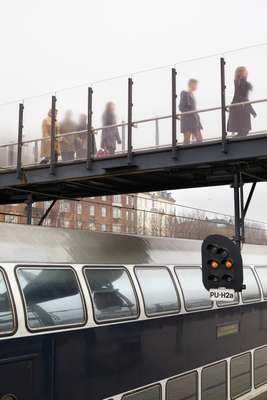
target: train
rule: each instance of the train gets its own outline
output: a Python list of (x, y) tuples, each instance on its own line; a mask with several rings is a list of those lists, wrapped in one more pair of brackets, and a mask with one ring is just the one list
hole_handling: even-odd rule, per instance
[(242, 251), (246, 289), (236, 295), (232, 302), (211, 302), (202, 282), (201, 261), (201, 241), (193, 240), (126, 235), (0, 223), (0, 400), (228, 400), (233, 399), (248, 400), (267, 391), (267, 246), (244, 245)]

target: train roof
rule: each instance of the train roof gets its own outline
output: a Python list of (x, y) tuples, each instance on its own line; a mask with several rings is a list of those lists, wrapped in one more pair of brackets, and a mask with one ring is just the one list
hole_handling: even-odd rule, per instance
[[(151, 237), (92, 232), (81, 230), (65, 229), (0, 223), (0, 262), (24, 263), (93, 264), (161, 264), (193, 265), (202, 263), (200, 251), (201, 241), (185, 239)], [(243, 252), (243, 259), (246, 264), (264, 264), (265, 258), (267, 261), (267, 246), (251, 245), (244, 245)]]

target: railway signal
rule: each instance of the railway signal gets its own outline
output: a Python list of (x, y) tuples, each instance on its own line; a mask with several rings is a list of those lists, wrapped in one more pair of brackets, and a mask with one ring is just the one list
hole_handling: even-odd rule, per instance
[(240, 248), (230, 239), (221, 235), (210, 235), (202, 242), (202, 278), (204, 286), (208, 290), (221, 288), (232, 289), (236, 291), (241, 291), (243, 288), (243, 263)]

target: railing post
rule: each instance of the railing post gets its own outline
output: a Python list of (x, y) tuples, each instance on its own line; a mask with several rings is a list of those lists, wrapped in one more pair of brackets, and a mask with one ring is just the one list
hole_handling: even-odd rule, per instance
[(225, 91), (226, 87), (225, 82), (225, 61), (223, 57), (221, 57), (220, 60), (220, 68), (221, 88), (221, 120), (222, 140), (222, 151), (226, 154), (228, 150), (227, 147), (228, 143), (227, 142), (226, 119), (226, 108)]
[(92, 102), (93, 90), (90, 86), (88, 89), (88, 101), (87, 128), (87, 168), (88, 170), (91, 169), (92, 165), (92, 156), (93, 148), (92, 143), (93, 145), (92, 128), (92, 116), (93, 112), (92, 107)]
[(177, 112), (177, 102), (176, 83), (176, 79), (177, 73), (175, 68), (172, 68), (172, 148), (173, 158), (176, 158), (177, 156), (177, 116), (176, 118)]
[(126, 130), (125, 121), (122, 121), (122, 152), (125, 152), (125, 147), (126, 149), (125, 142)]
[(157, 118), (155, 121), (155, 145), (158, 146), (159, 146), (159, 121)]
[(50, 142), (50, 174), (54, 175), (55, 173), (56, 156), (55, 151), (55, 145), (56, 137), (55, 139), (56, 133), (56, 96), (54, 95), (52, 96), (51, 115), (51, 123)]
[(17, 178), (20, 179), (21, 179), (22, 173), (22, 151), (23, 141), (22, 143), (23, 135), (23, 116), (24, 106), (21, 102), (19, 105), (19, 114), (18, 131), (17, 158)]
[(133, 106), (132, 91), (133, 82), (132, 78), (129, 78), (128, 81), (128, 163), (131, 163), (132, 161), (133, 154), (132, 153), (132, 110)]

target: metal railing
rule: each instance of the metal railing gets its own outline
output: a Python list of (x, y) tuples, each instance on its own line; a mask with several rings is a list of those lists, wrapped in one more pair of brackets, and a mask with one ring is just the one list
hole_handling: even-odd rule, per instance
[[(221, 111), (221, 133), (211, 139), (203, 139), (204, 143), (219, 139), (222, 143), (222, 151), (227, 152), (229, 143), (235, 136), (229, 136), (226, 131), (226, 114), (232, 108), (263, 103), (267, 102), (267, 98), (260, 98), (255, 100), (229, 104), (225, 104), (225, 62), (223, 58), (220, 59), (221, 88), (221, 104), (215, 107), (201, 108), (196, 110), (177, 113), (177, 107), (176, 100), (177, 96), (176, 83), (177, 76), (175, 68), (172, 68), (170, 93), (171, 103), (171, 113), (166, 115), (162, 115), (155, 117), (139, 119), (133, 119), (133, 78), (128, 78), (128, 120), (112, 125), (93, 127), (92, 119), (93, 111), (93, 89), (89, 86), (88, 91), (87, 113), (88, 117), (86, 130), (81, 130), (73, 131), (68, 133), (56, 134), (56, 97), (52, 95), (51, 108), (52, 112), (50, 137), (45, 137), (34, 139), (23, 139), (23, 130), (24, 104), (19, 104), (18, 133), (18, 140), (14, 143), (4, 144), (0, 145), (0, 149), (9, 149), (16, 150), (16, 163), (13, 159), (13, 164), (0, 167), (1, 172), (16, 167), (18, 179), (22, 178), (22, 168), (29, 167), (35, 165), (40, 162), (39, 151), (39, 146), (46, 142), (50, 145), (49, 164), (51, 174), (55, 174), (57, 164), (63, 161), (55, 159), (55, 148), (56, 142), (63, 143), (69, 136), (74, 136), (74, 138), (83, 137), (86, 152), (84, 157), (75, 159), (85, 161), (87, 168), (91, 168), (91, 165), (97, 157), (92, 146), (92, 136), (106, 129), (110, 129), (114, 128), (122, 130), (122, 146), (121, 151), (116, 151), (115, 156), (123, 154), (128, 156), (128, 162), (131, 163), (135, 152), (156, 148), (165, 147), (172, 147), (174, 157), (176, 157), (181, 144), (178, 140), (177, 129), (177, 123), (183, 116), (195, 114), (201, 114)], [(149, 123), (154, 123), (154, 145), (138, 149), (134, 149), (133, 142), (133, 129)], [(159, 145), (159, 122), (165, 120), (172, 120), (171, 134), (167, 144), (163, 145)], [(33, 161), (28, 163), (23, 162), (23, 150), (32, 145), (33, 147)], [(267, 130), (257, 130), (249, 132), (249, 135), (263, 134), (267, 133)]]

